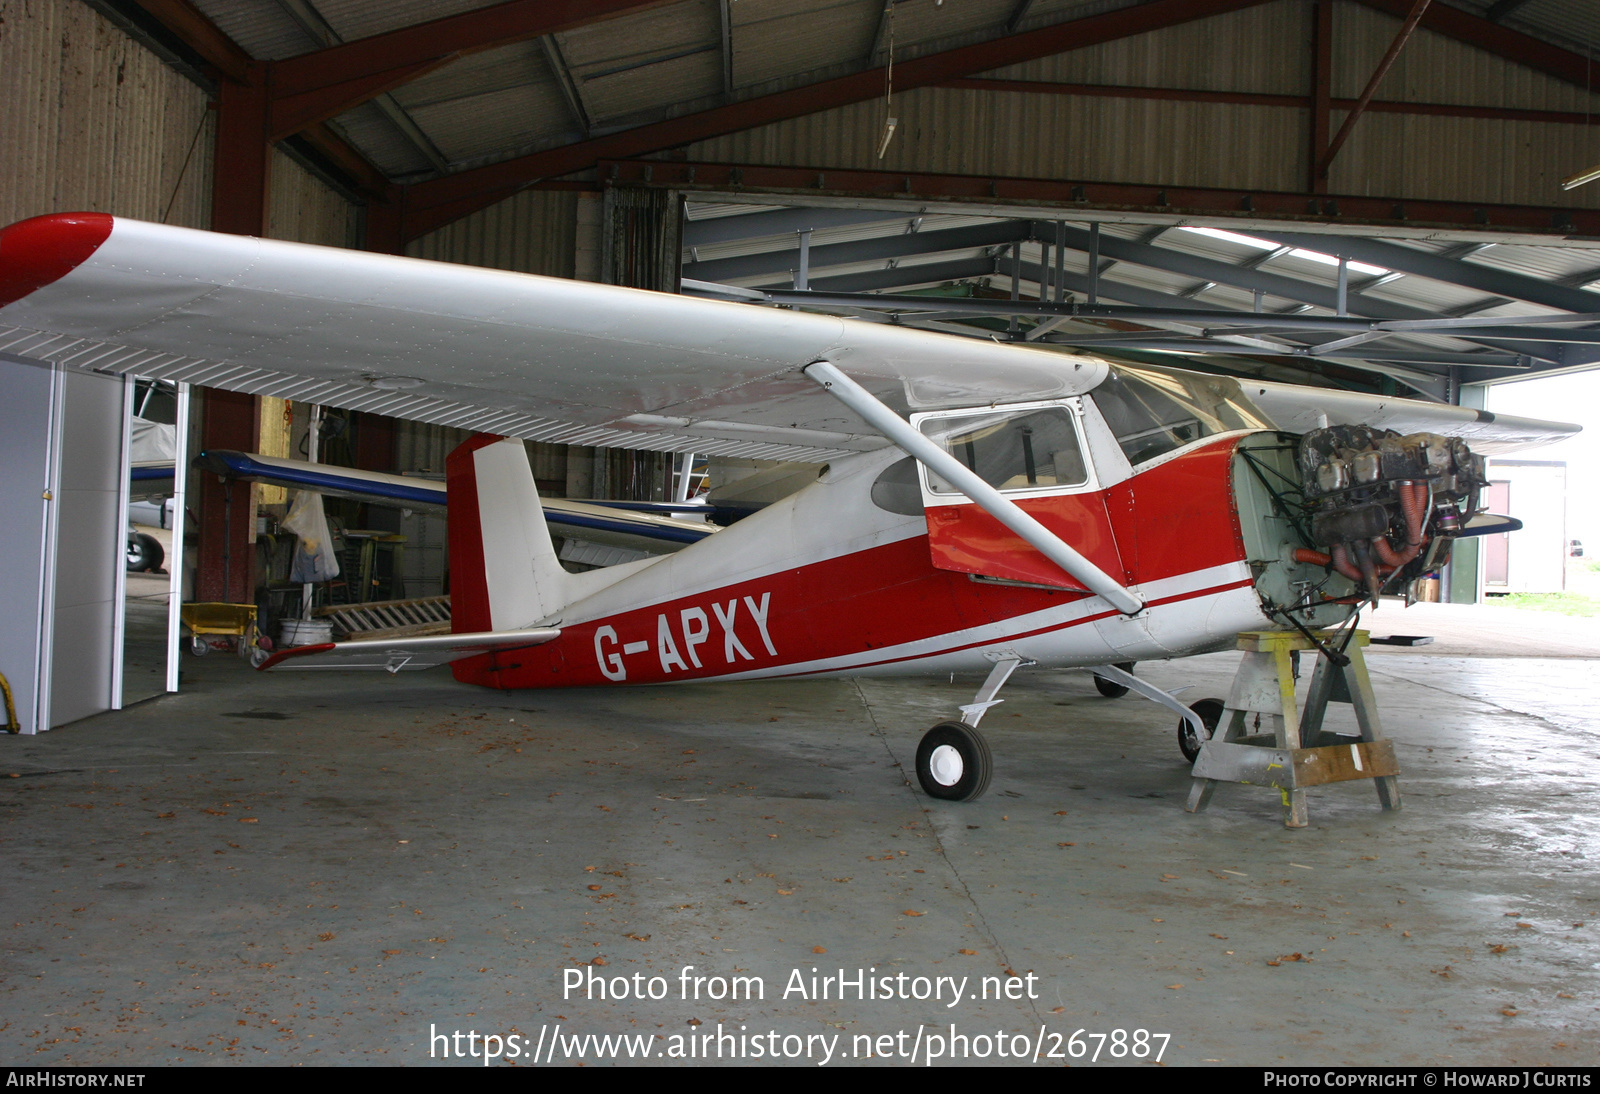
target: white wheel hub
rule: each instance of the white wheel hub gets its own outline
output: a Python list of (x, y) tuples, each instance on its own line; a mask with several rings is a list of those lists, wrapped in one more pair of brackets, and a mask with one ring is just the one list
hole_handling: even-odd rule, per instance
[(933, 750), (928, 760), (931, 776), (942, 786), (953, 786), (959, 783), (964, 774), (965, 766), (961, 753), (951, 745), (940, 745)]

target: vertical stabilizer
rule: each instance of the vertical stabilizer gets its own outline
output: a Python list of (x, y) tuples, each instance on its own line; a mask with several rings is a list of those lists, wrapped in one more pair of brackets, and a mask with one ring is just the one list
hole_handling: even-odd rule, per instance
[(453, 629), (455, 633), (523, 629), (561, 610), (568, 601), (569, 576), (557, 560), (523, 441), (479, 434), (458, 448), (446, 459)]

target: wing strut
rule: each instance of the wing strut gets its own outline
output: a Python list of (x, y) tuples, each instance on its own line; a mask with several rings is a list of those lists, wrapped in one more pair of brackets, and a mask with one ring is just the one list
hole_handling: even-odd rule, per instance
[(1145, 607), (1138, 598), (943, 449), (827, 361), (817, 361), (804, 368), (805, 374), (871, 425), (895, 445), (964, 493), (968, 498), (1096, 594), (1127, 615), (1135, 615)]

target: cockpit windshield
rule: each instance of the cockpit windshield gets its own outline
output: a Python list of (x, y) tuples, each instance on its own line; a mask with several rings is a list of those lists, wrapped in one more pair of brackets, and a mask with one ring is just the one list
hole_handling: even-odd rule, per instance
[(1130, 463), (1137, 466), (1207, 436), (1242, 429), (1272, 428), (1243, 395), (1236, 381), (1226, 377), (1174, 373), (1116, 365), (1107, 378), (1089, 394), (1107, 422)]

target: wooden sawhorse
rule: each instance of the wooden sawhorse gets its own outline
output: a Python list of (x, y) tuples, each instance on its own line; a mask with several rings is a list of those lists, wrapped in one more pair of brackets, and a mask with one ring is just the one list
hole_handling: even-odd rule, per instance
[[(1287, 828), (1308, 825), (1305, 788), (1340, 781), (1373, 778), (1382, 808), (1396, 811), (1401, 805), (1393, 743), (1384, 739), (1362, 650), (1370, 641), (1368, 631), (1355, 631), (1338, 664), (1319, 651), (1303, 715), (1297, 711), (1293, 666), (1294, 653), (1318, 649), (1312, 641), (1298, 632), (1241, 632), (1236, 646), (1245, 653), (1213, 737), (1203, 743), (1192, 770), (1194, 778), (1186, 809), (1195, 813), (1206, 808), (1218, 781), (1270, 786), (1281, 792)], [(1358, 737), (1322, 731), (1328, 702), (1348, 702), (1353, 708), (1360, 733)], [(1316, 636), (1326, 647), (1344, 636), (1319, 631)]]

